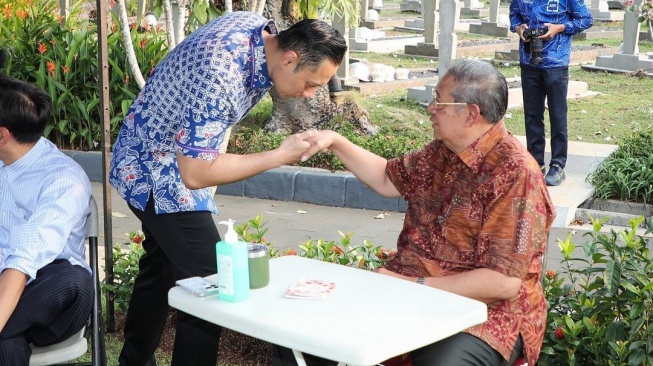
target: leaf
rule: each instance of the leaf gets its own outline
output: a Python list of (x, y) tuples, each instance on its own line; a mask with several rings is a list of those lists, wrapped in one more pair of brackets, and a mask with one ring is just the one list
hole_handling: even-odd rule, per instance
[(606, 264), (605, 273), (605, 279), (606, 287), (608, 291), (614, 294), (617, 290), (619, 286), (621, 275), (621, 266), (619, 261), (615, 260), (611, 260)]

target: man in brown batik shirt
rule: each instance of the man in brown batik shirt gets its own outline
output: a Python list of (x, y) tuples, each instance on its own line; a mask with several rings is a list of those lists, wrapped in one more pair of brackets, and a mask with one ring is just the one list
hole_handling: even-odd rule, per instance
[(357, 146), (333, 131), (315, 131), (308, 140), (313, 146), (305, 153), (304, 160), (317, 152), (330, 150), (364, 183), (381, 195), (389, 197), (402, 196), (408, 203), (404, 226), (398, 240), (398, 254), (378, 272), (416, 282), (485, 302), (488, 306), (488, 320), (451, 337), (412, 352), (413, 365), (512, 365), (517, 358), (524, 357), (531, 366), (537, 361), (545, 332), (546, 316), (546, 302), (541, 284), (542, 260), (550, 227), (555, 215), (554, 208), (538, 165), (525, 148), (506, 128), (503, 119), (507, 106), (508, 92), (505, 78), (489, 63), (471, 60), (453, 60), (434, 92), (434, 100), (428, 106), (435, 139), (422, 149), (389, 161)]

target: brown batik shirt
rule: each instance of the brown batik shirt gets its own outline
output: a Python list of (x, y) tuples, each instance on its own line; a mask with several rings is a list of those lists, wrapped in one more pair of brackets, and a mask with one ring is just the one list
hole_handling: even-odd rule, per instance
[(555, 212), (539, 167), (523, 145), (509, 132), (502, 120), (458, 155), (436, 139), (423, 149), (388, 162), (386, 173), (408, 204), (404, 225), (398, 239), (398, 254), (385, 266), (388, 270), (408, 276), (430, 277), (445, 276), (480, 268), (486, 268), (523, 280), (518, 296), (512, 299), (488, 304), (488, 321), (464, 331), (483, 340), (508, 359), (518, 336), (522, 335), (528, 364), (536, 365), (545, 332), (547, 306), (541, 285), (542, 259), (549, 231)]

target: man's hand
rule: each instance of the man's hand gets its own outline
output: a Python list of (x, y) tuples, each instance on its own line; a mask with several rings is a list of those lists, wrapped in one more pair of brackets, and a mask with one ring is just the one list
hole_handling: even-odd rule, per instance
[(547, 32), (541, 36), (537, 37), (545, 41), (547, 41), (551, 39), (556, 35), (565, 31), (565, 25), (563, 24), (558, 24), (544, 23), (544, 25), (547, 29)]
[(526, 29), (528, 29), (528, 25), (526, 24), (521, 24), (515, 28), (515, 31), (519, 36), (522, 41), (526, 42), (528, 41), (524, 38), (523, 34)]
[(402, 275), (388, 270), (384, 268), (378, 268), (374, 270), (377, 273), (390, 276), (401, 279), (407, 280), (412, 282), (416, 282), (416, 277), (411, 277)]
[(301, 161), (306, 161), (314, 155), (318, 153), (323, 153), (329, 151), (330, 147), (339, 136), (337, 133), (331, 130), (308, 130), (298, 135), (298, 137), (302, 139), (309, 144), (309, 148), (305, 150), (301, 157)]
[(281, 157), (282, 164), (294, 164), (300, 161), (306, 161), (303, 158), (304, 153), (311, 147), (311, 144), (304, 139), (303, 134), (305, 133), (299, 133), (287, 137), (284, 139), (277, 149)]
[(0, 332), (2, 331), (8, 320), (14, 311), (19, 300), (25, 288), (28, 278), (25, 274), (15, 269), (9, 268), (3, 271), (0, 275)]

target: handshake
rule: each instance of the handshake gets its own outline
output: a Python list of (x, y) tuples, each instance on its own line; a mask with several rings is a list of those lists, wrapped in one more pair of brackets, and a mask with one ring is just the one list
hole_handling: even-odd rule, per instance
[(289, 136), (283, 141), (277, 149), (278, 153), (282, 154), (284, 164), (295, 164), (299, 162), (305, 162), (313, 156), (318, 153), (330, 151), (332, 146), (342, 140), (346, 141), (346, 139), (333, 130), (309, 130)]

